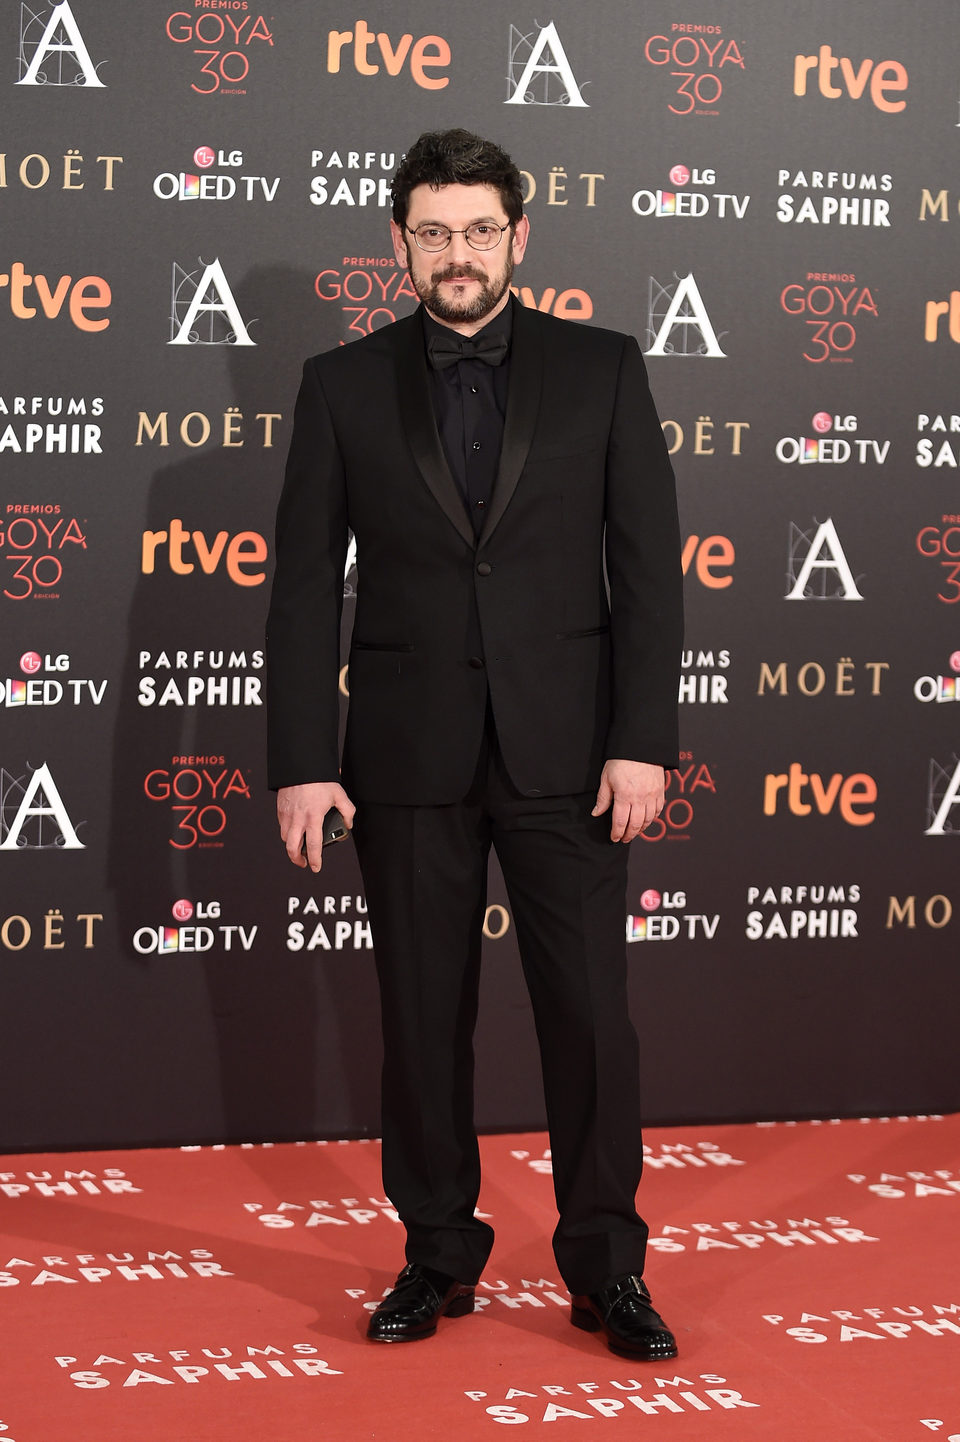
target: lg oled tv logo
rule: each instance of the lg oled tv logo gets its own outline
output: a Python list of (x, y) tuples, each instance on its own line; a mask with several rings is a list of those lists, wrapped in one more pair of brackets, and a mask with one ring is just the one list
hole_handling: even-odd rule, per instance
[[(221, 903), (216, 900), (194, 902), (187, 898), (181, 898), (174, 903), (171, 910), (176, 926), (161, 925), (140, 927), (133, 935), (132, 942), (135, 950), (139, 955), (180, 953), (187, 954), (206, 953), (212, 950), (250, 952), (258, 932), (256, 923), (248, 928), (235, 923), (225, 924), (221, 922)], [(216, 926), (207, 923), (218, 922)]]
[(10, 709), (22, 707), (48, 707), (62, 704), (77, 706), (91, 704), (96, 708), (102, 704), (108, 684), (107, 678), (95, 679), (71, 677), (64, 674), (70, 671), (70, 657), (67, 653), (42, 655), (36, 651), (28, 650), (19, 657), (19, 667), (25, 680), (12, 677), (0, 678), (0, 705)]
[(20, 75), (17, 85), (62, 87), (105, 88), (97, 72), (103, 62), (94, 63), (68, 0), (35, 10), (25, 3), (21, 4), (19, 61)]
[[(817, 411), (809, 422), (814, 436), (787, 436), (780, 438), (775, 448), (775, 456), (782, 464), (817, 465), (841, 465), (852, 459), (861, 465), (869, 463), (884, 464), (890, 451), (890, 441), (853, 437), (859, 423), (856, 415), (834, 415), (826, 411)], [(832, 430), (840, 434), (830, 436)]]
[(953, 703), (960, 702), (960, 650), (955, 650), (949, 657), (948, 664), (952, 674), (923, 675), (917, 678), (913, 690), (914, 698), (923, 703)]
[[(683, 217), (698, 219), (715, 215), (720, 219), (743, 220), (752, 197), (712, 189), (717, 185), (717, 172), (713, 167), (691, 168), (679, 162), (671, 168), (668, 178), (669, 188), (639, 189), (632, 197), (632, 209), (637, 216), (660, 218)], [(687, 184), (695, 188), (686, 191)]]
[[(272, 202), (278, 191), (281, 177), (245, 174), (236, 175), (231, 172), (244, 166), (243, 152), (239, 150), (216, 150), (204, 144), (195, 149), (191, 158), (196, 171), (162, 172), (154, 178), (153, 191), (158, 199), (184, 201), (199, 200), (228, 201), (238, 196), (249, 202), (257, 201)], [(221, 168), (214, 172), (209, 168), (216, 163)]]

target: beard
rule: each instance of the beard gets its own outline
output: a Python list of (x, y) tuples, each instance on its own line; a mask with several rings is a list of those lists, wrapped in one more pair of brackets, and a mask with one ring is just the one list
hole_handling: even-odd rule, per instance
[[(449, 265), (431, 274), (428, 281), (415, 276), (411, 267), (410, 273), (412, 284), (422, 302), (437, 319), (450, 323), (479, 321), (491, 313), (499, 303), (508, 289), (514, 270), (513, 254), (509, 250), (502, 270), (491, 276), (467, 263), (463, 265)], [(459, 277), (469, 278), (479, 283), (479, 287), (470, 299), (441, 291), (441, 284)]]

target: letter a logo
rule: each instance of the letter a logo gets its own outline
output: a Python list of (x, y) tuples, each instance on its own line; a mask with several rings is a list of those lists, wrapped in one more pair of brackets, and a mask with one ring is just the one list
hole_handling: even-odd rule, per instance
[[(206, 266), (198, 279), (195, 272), (186, 272), (174, 262), (170, 345), (255, 345), (248, 332), (227, 280), (220, 261), (216, 259)], [(197, 324), (200, 316), (206, 316), (206, 321)]]
[(539, 36), (533, 40), (511, 24), (510, 37), (508, 88), (512, 87), (512, 92), (504, 103), (515, 105), (559, 105), (588, 108), (566, 55), (555, 24), (551, 22), (540, 29)]
[(52, 5), (45, 28), (39, 36), (35, 34), (42, 24), (42, 13), (35, 13), (25, 4), (21, 4), (20, 67), (23, 72), (16, 85), (73, 86), (91, 88), (106, 88), (98, 76), (68, 0)]
[[(71, 849), (86, 849), (79, 839), (46, 763), (34, 771), (26, 787), (22, 788), (22, 779), (16, 782), (4, 772), (0, 792), (4, 804), (0, 813), (0, 850)], [(7, 797), (18, 789), (24, 790), (16, 813), (7, 828), (4, 823)], [(54, 829), (44, 827), (45, 818), (54, 823)]]
[(953, 807), (960, 806), (960, 761), (956, 762), (955, 769), (949, 779), (947, 770), (935, 761), (930, 761), (928, 815), (933, 819), (924, 834), (929, 836), (960, 835), (960, 827), (948, 823), (948, 818)]
[[(689, 273), (686, 277), (678, 279), (671, 298), (669, 287), (663, 287), (651, 276), (648, 300), (648, 334), (654, 334), (653, 343), (644, 354), (657, 356), (676, 355), (721, 358), (725, 356), (693, 275)], [(699, 341), (691, 336), (691, 328), (699, 333)], [(666, 310), (661, 310), (665, 300), (669, 300)], [(679, 334), (674, 338), (673, 331), (679, 328)]]
[[(829, 518), (817, 528), (812, 538), (791, 522), (788, 547), (788, 581), (794, 582), (786, 594), (786, 600), (828, 599), (862, 600), (842, 547), (833, 521)], [(834, 572), (840, 584), (840, 589), (827, 592), (827, 572)], [(818, 580), (811, 585), (811, 578), (814, 572), (818, 572)]]

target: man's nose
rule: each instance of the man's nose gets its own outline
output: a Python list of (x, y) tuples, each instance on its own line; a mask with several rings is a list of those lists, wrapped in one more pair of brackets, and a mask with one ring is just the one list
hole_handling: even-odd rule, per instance
[(462, 264), (471, 262), (474, 252), (468, 243), (464, 234), (458, 232), (452, 234), (448, 249), (448, 263)]

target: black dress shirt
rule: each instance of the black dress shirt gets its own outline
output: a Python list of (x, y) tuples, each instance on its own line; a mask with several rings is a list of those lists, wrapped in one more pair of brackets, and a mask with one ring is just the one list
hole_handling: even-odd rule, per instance
[[(463, 359), (440, 370), (434, 369), (428, 360), (432, 401), (442, 447), (449, 467), (458, 485), (475, 533), (479, 535), (491, 497), (498, 467), (502, 443), (509, 377), (510, 351), (499, 365), (493, 366), (480, 359)], [(478, 331), (476, 335), (501, 334), (509, 341), (512, 330), (512, 298), (501, 312)], [(422, 315), (426, 343), (433, 334), (449, 333), (451, 328), (438, 324), (424, 308)]]

